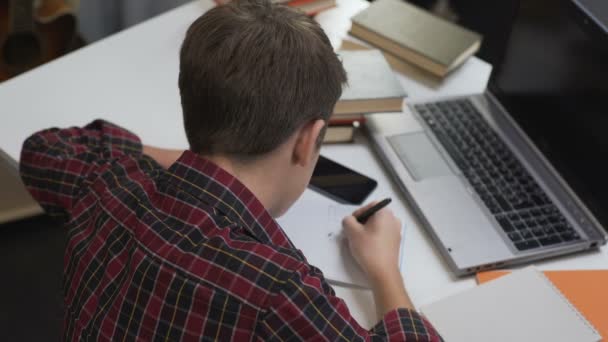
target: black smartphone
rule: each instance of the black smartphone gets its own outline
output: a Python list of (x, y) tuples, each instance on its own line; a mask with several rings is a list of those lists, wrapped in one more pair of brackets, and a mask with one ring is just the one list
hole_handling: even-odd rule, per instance
[(322, 156), (320, 156), (313, 173), (309, 186), (310, 188), (339, 202), (345, 204), (361, 204), (374, 189), (377, 185), (377, 181), (359, 173), (347, 167)]

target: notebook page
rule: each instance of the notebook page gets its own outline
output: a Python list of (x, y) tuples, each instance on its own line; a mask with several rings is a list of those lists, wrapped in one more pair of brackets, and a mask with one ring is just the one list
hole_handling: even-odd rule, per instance
[[(321, 269), (326, 279), (338, 284), (343, 284), (369, 288), (369, 284), (366, 276), (352, 256), (342, 230), (342, 219), (360, 207), (360, 206), (343, 205), (327, 199), (307, 189), (303, 195), (278, 222), (297, 248), (301, 249), (309, 263)], [(404, 231), (402, 227), (402, 248)], [(400, 254), (399, 260), (401, 264), (402, 255)]]
[(550, 282), (542, 273), (531, 267), (511, 273), (501, 278), (420, 308), (422, 312), (430, 321), (447, 341), (537, 341), (568, 342), (572, 341), (587, 342), (601, 341), (601, 336)]

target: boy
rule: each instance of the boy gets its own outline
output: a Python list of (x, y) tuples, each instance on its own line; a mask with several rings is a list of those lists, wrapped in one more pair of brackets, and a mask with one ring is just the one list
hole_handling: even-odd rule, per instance
[(21, 159), (21, 174), (29, 190), (49, 214), (63, 218), (70, 235), (65, 258), (65, 316), (64, 337), (68, 340), (300, 340), (360, 340), (372, 338), (402, 340), (440, 340), (433, 328), (413, 310), (397, 267), (400, 223), (387, 208), (378, 212), (363, 226), (350, 215), (343, 223), (353, 255), (370, 278), (381, 320), (370, 332), (358, 325), (316, 267), (309, 265), (273, 219), (285, 213), (306, 188), (317, 160), (326, 123), (346, 81), (345, 73), (325, 34), (315, 22), (297, 11), (262, 0), (218, 6), (197, 19), (188, 31), (181, 50), (179, 84), (185, 128), (190, 147), (188, 151), (173, 151), (143, 146), (136, 135), (105, 121), (96, 121), (83, 128), (51, 129), (34, 134), (24, 144)]

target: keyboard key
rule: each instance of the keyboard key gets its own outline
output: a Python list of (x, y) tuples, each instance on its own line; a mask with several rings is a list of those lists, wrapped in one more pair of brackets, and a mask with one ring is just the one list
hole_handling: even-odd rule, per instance
[(531, 231), (526, 229), (527, 230), (520, 230), (519, 232), (523, 239), (528, 240), (533, 238), (533, 235)]
[(507, 233), (513, 232), (515, 229), (515, 228), (508, 219), (504, 217), (499, 217), (501, 218), (497, 218), (497, 219), (503, 230)]
[(532, 195), (531, 197), (533, 202), (537, 205), (540, 206), (547, 204), (548, 204), (543, 198), (537, 195)]
[(514, 242), (520, 241), (522, 239), (520, 235), (516, 232), (512, 232), (508, 234), (509, 238)]
[(521, 200), (517, 202), (517, 203), (513, 205), (513, 207), (519, 210), (522, 209), (526, 209), (534, 206), (534, 204), (526, 200)]
[(562, 241), (558, 235), (553, 235), (549, 236), (541, 238), (538, 239), (540, 243), (544, 246), (552, 245), (561, 243)]
[(541, 228), (537, 227), (532, 229), (531, 230), (535, 237), (541, 237), (545, 236), (545, 234)]
[(510, 211), (512, 208), (509, 204), (503, 197), (499, 195), (495, 195), (494, 198), (500, 207), (506, 212), (506, 211)]
[(540, 247), (540, 245), (537, 241), (531, 240), (528, 241), (516, 242), (515, 245), (518, 250), (522, 251)]
[(564, 241), (572, 241), (579, 240), (580, 238), (580, 237), (577, 233), (573, 231), (568, 231), (570, 232), (561, 233), (560, 236)]
[(543, 226), (542, 228), (543, 232), (547, 235), (549, 235), (553, 234), (557, 232), (552, 226)]
[(527, 228), (523, 221), (516, 221), (515, 223), (514, 221), (514, 225), (517, 230), (523, 230)]

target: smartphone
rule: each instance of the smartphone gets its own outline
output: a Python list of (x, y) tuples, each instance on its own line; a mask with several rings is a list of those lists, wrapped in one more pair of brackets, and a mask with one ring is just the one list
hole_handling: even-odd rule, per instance
[(340, 203), (347, 204), (361, 204), (377, 186), (377, 181), (359, 173), (347, 167), (322, 156), (320, 156), (313, 173), (309, 186), (309, 188), (329, 197)]

